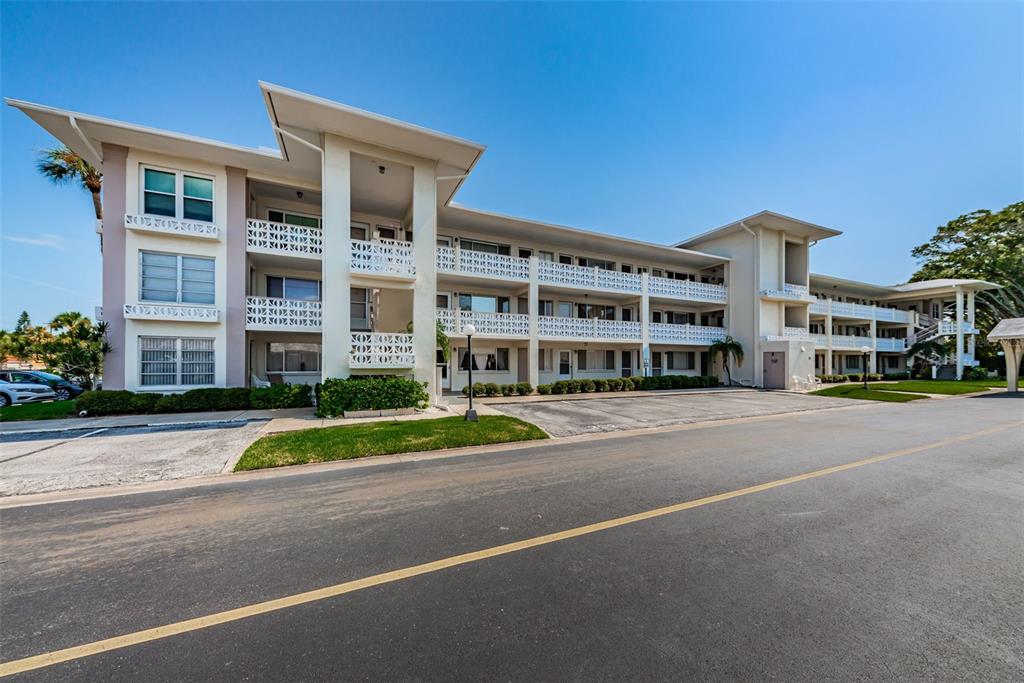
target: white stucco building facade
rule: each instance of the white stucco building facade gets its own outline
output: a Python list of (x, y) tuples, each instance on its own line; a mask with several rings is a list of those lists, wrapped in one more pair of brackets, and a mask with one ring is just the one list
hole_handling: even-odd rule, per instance
[[(748, 386), (791, 387), (812, 375), (861, 372), (865, 347), (871, 372), (904, 372), (907, 346), (915, 340), (940, 337), (957, 340), (951, 363), (957, 375), (974, 363), (974, 295), (994, 285), (973, 281), (939, 281), (886, 287), (812, 274), (813, 245), (841, 232), (767, 211), (669, 246), (457, 206), (453, 198), (484, 152), (484, 146), (264, 82), (259, 84), (279, 148), (247, 148), (20, 101), (7, 100), (104, 173), (102, 240), (104, 317), (112, 350), (105, 362), (104, 387), (151, 391), (178, 391), (205, 386), (245, 386), (255, 382), (305, 382), (363, 374), (404, 374), (427, 383), (432, 391), (462, 389), (471, 363), (475, 381), (540, 385), (560, 379), (662, 374), (722, 374), (707, 347), (728, 334), (742, 342), (747, 360), (731, 374)], [(450, 336), (453, 353), (445, 363), (435, 343), (438, 324)], [(468, 323), (476, 328), (470, 357), (462, 331)]]

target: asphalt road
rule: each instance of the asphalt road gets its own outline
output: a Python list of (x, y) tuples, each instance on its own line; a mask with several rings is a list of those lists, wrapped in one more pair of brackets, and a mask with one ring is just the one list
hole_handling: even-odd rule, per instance
[[(674, 679), (885, 680), (894, 679), (1020, 681), (1024, 669), (1024, 400), (1002, 395), (781, 416), (744, 423), (540, 446), (508, 452), (362, 468), (317, 469), (303, 474), (125, 496), (2, 510), (1, 652), (6, 662), (553, 533), (534, 547), (493, 552), (450, 566), (228, 622), (122, 647), (17, 675), (24, 680)], [(701, 504), (575, 536), (565, 530), (695, 500)]]

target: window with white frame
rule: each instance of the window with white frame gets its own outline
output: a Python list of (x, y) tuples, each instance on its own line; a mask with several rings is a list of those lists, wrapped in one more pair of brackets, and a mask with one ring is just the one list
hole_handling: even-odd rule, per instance
[(268, 275), (266, 279), (267, 287), (267, 296), (273, 298), (281, 298), (293, 300), (316, 301), (321, 301), (321, 284), (320, 280)]
[(215, 304), (215, 258), (145, 251), (140, 251), (140, 300), (169, 303), (205, 304), (210, 305)]
[(269, 342), (267, 346), (267, 372), (320, 372), (321, 345), (314, 343), (287, 343)]
[(214, 342), (213, 338), (143, 337), (139, 337), (140, 381), (141, 386), (202, 386), (213, 385), (215, 381), (215, 363)]
[(314, 215), (268, 208), (267, 213), (267, 220), (271, 222), (314, 228), (321, 228), (321, 221), (319, 216)]
[(615, 351), (610, 350), (577, 350), (577, 369), (582, 371), (587, 370), (594, 371), (615, 370)]
[(676, 351), (665, 352), (667, 369), (682, 370), (692, 370), (695, 366), (695, 352), (689, 351), (680, 352)]
[(204, 222), (214, 222), (214, 182), (212, 177), (172, 170), (144, 167), (142, 182), (143, 189), (142, 196), (143, 213)]
[(509, 370), (509, 362), (510, 348), (486, 348), (474, 349), (471, 360), (467, 348), (456, 349), (459, 360), (459, 370), (468, 371), (472, 360), (472, 369), (476, 371), (480, 370), (487, 371), (504, 372)]
[(507, 244), (500, 244), (464, 238), (460, 238), (460, 248), (464, 250), (504, 255), (511, 255), (511, 247)]
[(538, 349), (538, 372), (549, 372), (552, 370), (551, 351), (550, 349)]

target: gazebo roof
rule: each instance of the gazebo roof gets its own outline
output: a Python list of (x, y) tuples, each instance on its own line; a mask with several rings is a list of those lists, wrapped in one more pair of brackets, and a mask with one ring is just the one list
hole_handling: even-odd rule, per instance
[(1001, 320), (991, 331), (987, 336), (988, 339), (993, 341), (1015, 339), (1024, 339), (1024, 318), (1011, 318)]

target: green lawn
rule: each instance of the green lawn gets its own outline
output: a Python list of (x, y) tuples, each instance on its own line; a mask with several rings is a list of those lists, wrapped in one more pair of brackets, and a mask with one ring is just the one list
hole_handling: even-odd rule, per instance
[(31, 420), (41, 420), (65, 418), (75, 416), (73, 400), (14, 405), (0, 409), (0, 422)]
[(982, 391), (989, 387), (1006, 386), (1005, 381), (967, 381), (945, 380), (908, 380), (889, 384), (870, 384), (873, 388), (882, 391), (899, 391), (954, 395), (970, 393)]
[(862, 384), (848, 384), (835, 386), (811, 392), (815, 395), (854, 399), (871, 400), (893, 402), (905, 402), (922, 399), (926, 399), (929, 397), (910, 394), (903, 394), (892, 392), (878, 391), (876, 387), (863, 388)]
[(548, 438), (546, 433), (534, 425), (509, 416), (481, 416), (477, 423), (467, 422), (461, 417), (372, 423), (311, 429), (266, 436), (249, 446), (235, 467), (235, 472), (288, 465), (358, 458), (362, 457), (416, 451), (426, 451), (467, 446), (531, 440)]

